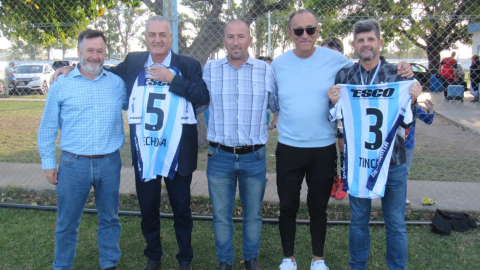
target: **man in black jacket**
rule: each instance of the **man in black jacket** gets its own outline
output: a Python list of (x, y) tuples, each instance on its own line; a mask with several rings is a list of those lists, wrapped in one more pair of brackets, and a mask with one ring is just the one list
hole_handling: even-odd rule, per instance
[[(384, 161), (390, 163), (384, 186), (384, 195), (381, 199), (383, 216), (385, 220), (386, 234), (386, 261), (389, 269), (406, 269), (407, 259), (407, 233), (405, 223), (405, 206), (407, 186), (407, 177), (406, 154), (404, 142), (405, 134), (404, 128), (408, 128), (411, 124), (406, 125), (401, 123), (402, 128), (397, 129), (394, 134), (392, 155), (390, 161)], [(397, 74), (397, 66), (386, 62), (379, 54), (383, 41), (380, 37), (380, 26), (377, 21), (372, 19), (357, 22), (354, 26), (354, 38), (353, 45), (355, 53), (359, 58), (359, 63), (341, 70), (337, 74), (335, 84), (363, 85), (376, 85), (407, 80)], [(369, 223), (371, 208), (371, 197), (365, 195), (366, 187), (358, 182), (352, 183), (348, 182), (350, 186), (349, 193), (351, 220), (349, 227), (349, 245), (350, 257), (349, 264), (353, 270), (366, 269), (370, 247)], [(369, 132), (370, 138), (375, 138), (375, 142), (382, 137), (381, 126), (385, 115), (392, 112), (375, 106), (373, 101), (371, 107), (366, 106), (366, 110), (373, 113), (376, 122), (370, 126)], [(411, 96), (411, 109), (414, 120), (416, 116), (416, 99), (422, 91), (421, 85), (415, 81), (408, 91)], [(336, 85), (331, 87), (327, 92), (331, 103), (336, 104), (340, 97), (340, 86)], [(348, 145), (348, 139), (353, 131), (347, 125), (344, 130)], [(346, 162), (356, 168), (362, 167), (361, 162)], [(350, 99), (368, 99), (368, 94), (360, 97), (355, 96)], [(372, 94), (378, 105), (379, 96)], [(368, 147), (362, 146), (355, 149), (357, 151)], [(378, 155), (374, 161), (378, 161), (382, 158)], [(363, 134), (355, 134), (359, 139)], [(388, 135), (384, 134), (384, 139)]]
[[(172, 28), (169, 22), (161, 16), (154, 16), (147, 21), (145, 32), (145, 38), (148, 48), (148, 52), (134, 52), (127, 55), (124, 61), (111, 70), (125, 80), (127, 87), (127, 93), (129, 97), (138, 75), (148, 64), (150, 57), (154, 64), (164, 63), (164, 66), (154, 66), (145, 70), (149, 78), (170, 84), (170, 92), (174, 93), (195, 105), (207, 104), (209, 100), (208, 90), (202, 78), (202, 71), (200, 63), (195, 59), (173, 53), (170, 49), (170, 44), (172, 40)], [(176, 257), (182, 269), (191, 269), (190, 264), (193, 258), (193, 250), (191, 244), (191, 233), (193, 225), (190, 207), (190, 186), (192, 178), (192, 173), (196, 170), (198, 149), (198, 134), (196, 125), (183, 125), (183, 129), (179, 147), (178, 164), (178, 169), (174, 179), (164, 178), (174, 216), (174, 226), (177, 240), (180, 250)], [(136, 189), (142, 216), (141, 228), (147, 243), (144, 253), (148, 260), (147, 265), (144, 270), (160, 269), (163, 252), (160, 239), (160, 218), (159, 214), (161, 187), (161, 176), (147, 182), (142, 182), (138, 166), (136, 148), (134, 144), (135, 125), (130, 125), (130, 136), (133, 161), (135, 168)], [(175, 66), (179, 69), (182, 75), (173, 75), (165, 66)], [(165, 65), (164, 61), (168, 58), (170, 53), (171, 62)]]

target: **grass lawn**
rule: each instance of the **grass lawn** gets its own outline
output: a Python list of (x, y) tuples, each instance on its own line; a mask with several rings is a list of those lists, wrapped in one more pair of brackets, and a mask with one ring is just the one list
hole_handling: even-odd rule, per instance
[[(49, 269), (53, 260), (56, 212), (0, 208), (0, 270), (35, 269)], [(450, 236), (440, 236), (432, 233), (429, 226), (408, 226), (409, 252), (408, 269), (477, 269), (480, 264), (478, 253), (480, 249), (480, 233), (478, 229), (462, 233), (455, 232)], [(120, 243), (122, 251), (122, 258), (118, 266), (122, 269), (142, 269), (146, 260), (143, 255), (144, 241), (140, 231), (140, 218), (135, 216), (121, 216), (122, 232)], [(85, 214), (82, 218), (74, 270), (99, 269), (96, 236), (97, 219), (95, 214)], [(195, 255), (192, 268), (199, 270), (210, 270), (216, 268), (216, 263), (212, 223), (208, 221), (195, 221), (192, 239)], [(325, 255), (327, 265), (332, 269), (348, 269), (348, 226), (328, 226)], [(277, 269), (282, 257), (281, 245), (278, 233), (278, 226), (274, 224), (264, 224), (260, 257), (260, 264), (264, 270)], [(386, 269), (385, 258), (385, 235), (383, 226), (371, 226), (371, 247), (369, 269)], [(178, 250), (172, 225), (173, 221), (169, 219), (162, 219), (162, 242), (165, 253), (163, 259), (164, 269), (177, 269), (175, 255)], [(299, 269), (308, 269), (311, 258), (309, 231), (309, 225), (297, 225), (296, 256)], [(234, 269), (243, 269), (241, 263), (241, 223), (234, 224), (235, 231), (234, 246), (236, 254)]]
[[(0, 162), (25, 163), (40, 163), (40, 159), (36, 145), (38, 128), (41, 120), (45, 103), (40, 101), (36, 102), (30, 101), (0, 101), (0, 112), (2, 116), (2, 120), (0, 123)], [(278, 134), (277, 129), (270, 131), (270, 138), (267, 144), (267, 167), (269, 173), (275, 173), (275, 151)], [(129, 129), (125, 122), (126, 139), (124, 145), (121, 149), (122, 163), (126, 166), (131, 164)], [(200, 143), (200, 147), (198, 157), (198, 170), (206, 170), (207, 156), (207, 145)], [(61, 154), (57, 147), (57, 158)], [(199, 124), (199, 130), (206, 127)], [(199, 122), (204, 121), (202, 116)], [(24, 96), (32, 98), (37, 96)], [(204, 134), (199, 136), (206, 136)]]
[[(431, 129), (447, 121), (438, 116), (433, 125), (427, 127), (421, 124), (417, 125), (417, 147), (415, 157), (415, 165), (412, 169), (411, 179), (420, 180), (453, 181), (476, 181), (478, 175), (475, 170), (470, 170), (465, 168), (474, 168), (479, 161), (475, 151), (469, 150), (468, 146), (464, 151), (457, 143), (452, 145), (448, 152), (445, 144), (437, 144), (438, 140), (445, 141), (445, 136), (450, 136), (458, 138), (460, 134), (465, 141), (477, 140), (479, 136), (474, 136), (469, 132), (450, 124), (449, 127), (450, 133), (442, 126), (441, 131), (432, 131)], [(38, 129), (43, 112), (44, 102), (36, 101), (21, 101), (1, 100), (0, 105), (0, 112), (2, 116), (0, 123), (0, 162), (25, 163), (40, 163), (36, 142)], [(207, 160), (207, 144), (204, 139), (206, 135), (203, 115), (199, 115), (199, 137), (198, 170), (205, 171)], [(267, 143), (267, 173), (275, 173), (275, 151), (279, 132), (275, 129), (269, 132), (269, 139)], [(123, 164), (128, 167), (131, 163), (129, 132), (128, 124), (125, 124), (126, 140), (124, 146), (120, 149)], [(422, 142), (429, 147), (422, 149)], [(57, 157), (61, 153), (57, 150)], [(452, 166), (452, 164), (459, 164), (459, 166)]]
[[(55, 212), (0, 208), (0, 270), (41, 269), (50, 269), (53, 258), (55, 221), (56, 217)], [(429, 226), (409, 226), (408, 230), (409, 234), (409, 269), (479, 269), (480, 232), (476, 229), (465, 233), (455, 233), (451, 236), (441, 236), (431, 233)], [(44, 106), (44, 102), (1, 100), (0, 105), (1, 120), (0, 125), (0, 162), (40, 163), (36, 145), (37, 132)], [(146, 260), (143, 255), (144, 241), (140, 231), (140, 218), (135, 216), (121, 216), (122, 234), (120, 243), (123, 255), (119, 265), (120, 269), (142, 269)], [(96, 215), (86, 214), (82, 217), (76, 261), (74, 270), (99, 269), (96, 239)], [(216, 269), (216, 263), (212, 223), (208, 221), (195, 221), (193, 233), (193, 244), (195, 252), (194, 269), (201, 270)], [(348, 226), (328, 226), (325, 255), (328, 266), (332, 269), (348, 269)], [(274, 224), (264, 224), (260, 260), (262, 270), (277, 269), (282, 257), (278, 226)], [(56, 205), (56, 194), (52, 191), (27, 191), (3, 186), (0, 190), (0, 202), (45, 205)], [(466, 171), (467, 177), (451, 177), (455, 172), (441, 170), (447, 161), (443, 160), (439, 153), (445, 152), (445, 146), (433, 143), (430, 146), (438, 146), (439, 154), (434, 156), (418, 155), (420, 161), (425, 159), (425, 166), (418, 172), (419, 180), (432, 173), (432, 168), (436, 168), (443, 173), (449, 174), (444, 178), (459, 181), (478, 179), (472, 172)], [(383, 226), (372, 226), (371, 231), (371, 251), (369, 269), (386, 269), (385, 258), (385, 230)], [(176, 269), (177, 265), (175, 258), (177, 248), (171, 219), (163, 219), (162, 236), (165, 253), (163, 260), (165, 269)], [(299, 265), (298, 269), (308, 269), (311, 260), (309, 225), (297, 225), (296, 257)], [(267, 144), (267, 165), (269, 173), (275, 173), (275, 159), (274, 155), (278, 133), (274, 129)], [(208, 198), (194, 197), (192, 201), (192, 213), (202, 215), (211, 215), (211, 206)], [(349, 220), (349, 207), (340, 205), (329, 205), (328, 220)], [(236, 223), (234, 244), (236, 253), (235, 269), (243, 269), (241, 263), (241, 224)], [(135, 195), (122, 195), (121, 200), (121, 210), (138, 211)], [(407, 210), (407, 220), (431, 220), (432, 212)], [(278, 218), (278, 205), (264, 203), (262, 215), (266, 218)], [(204, 170), (206, 162), (206, 146), (202, 145), (199, 152), (199, 170)], [(124, 164), (130, 164), (128, 134), (127, 141), (121, 151)], [(462, 164), (471, 162), (472, 157), (465, 155), (458, 155), (454, 161)], [(170, 213), (167, 196), (162, 196), (162, 212)], [(306, 206), (302, 204), (297, 218), (309, 218)], [(382, 220), (381, 212), (376, 209), (372, 209), (372, 219)], [(92, 196), (87, 202), (86, 208), (95, 208)], [(234, 215), (241, 216), (241, 207), (238, 203)]]

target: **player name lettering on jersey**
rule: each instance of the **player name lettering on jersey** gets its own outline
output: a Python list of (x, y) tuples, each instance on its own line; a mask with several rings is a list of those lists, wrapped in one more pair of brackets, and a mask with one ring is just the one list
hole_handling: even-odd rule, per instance
[(167, 147), (167, 139), (163, 138), (161, 138), (146, 136), (148, 137), (144, 137), (144, 146), (151, 146), (158, 147), (162, 146), (163, 147)]
[(382, 88), (378, 89), (353, 89), (349, 90), (353, 93), (353, 98), (387, 98), (392, 97), (395, 91), (395, 88), (386, 88), (380, 89)]
[(377, 166), (378, 159), (372, 159), (361, 157), (359, 157), (359, 167), (368, 168), (376, 168)]

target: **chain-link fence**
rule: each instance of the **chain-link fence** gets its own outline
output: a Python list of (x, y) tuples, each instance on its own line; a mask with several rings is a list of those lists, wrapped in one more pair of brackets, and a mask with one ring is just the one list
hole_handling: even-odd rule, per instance
[[(275, 1), (211, 1), (185, 0), (178, 5), (178, 33), (177, 37), (179, 53), (194, 57), (204, 64), (209, 60), (226, 56), (222, 41), (224, 25), (230, 20), (237, 18), (245, 20), (250, 26), (253, 42), (249, 52), (251, 57), (266, 56), (276, 57), (294, 47), (286, 32), (289, 14), (300, 9), (311, 9), (318, 15), (320, 29), (319, 46), (331, 36), (338, 38), (346, 56), (357, 62), (351, 46), (353, 24), (360, 19), (376, 18), (382, 26), (383, 47), (380, 53), (390, 62), (406, 61), (411, 63), (416, 77), (424, 86), (424, 92), (419, 98), (421, 106), (425, 107), (425, 99), (431, 99), (434, 103), (435, 119), (429, 126), (418, 119), (416, 127), (414, 156), (408, 184), (408, 195), (412, 208), (422, 208), (422, 197), (433, 197), (439, 208), (480, 211), (480, 106), (475, 96), (478, 86), (474, 78), (480, 68), (472, 64), (471, 57), (480, 53), (480, 6), (477, 0), (439, 0), (367, 1), (363, 0), (331, 1), (320, 0), (298, 1), (285, 0)], [(76, 38), (79, 32), (87, 27), (103, 30), (108, 38), (106, 63), (116, 65), (128, 51), (145, 50), (142, 34), (145, 20), (154, 13), (175, 19), (175, 13), (166, 12), (168, 5), (158, 0), (127, 1), (99, 0), (93, 1), (5, 0), (0, 3), (2, 41), (0, 70), (7, 72), (9, 62), (15, 62), (16, 85), (11, 84), (6, 75), (1, 75), (3, 95), (23, 100), (1, 99), (0, 106), (2, 120), (0, 124), (0, 186), (24, 187), (30, 189), (54, 189), (44, 178), (36, 145), (36, 136), (49, 86), (48, 79), (56, 65), (72, 65), (76, 57)], [(206, 125), (203, 113), (198, 115), (199, 143), (198, 169), (194, 174), (191, 194), (209, 196), (205, 172), (207, 159)], [(268, 182), (265, 200), (278, 201), (275, 180), (275, 150), (278, 133), (272, 130), (267, 147)], [(135, 189), (128, 137), (128, 128), (126, 124), (127, 140), (121, 150), (123, 162), (121, 193), (134, 193)], [(445, 83), (440, 71), (444, 58), (454, 68), (451, 82)], [(457, 85), (460, 91), (447, 100), (443, 93), (448, 84)], [(332, 199), (331, 203), (346, 203), (348, 198), (341, 200)]]

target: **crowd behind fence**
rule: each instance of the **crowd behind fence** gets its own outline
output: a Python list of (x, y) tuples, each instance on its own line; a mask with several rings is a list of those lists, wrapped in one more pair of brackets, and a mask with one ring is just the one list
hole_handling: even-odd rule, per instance
[[(345, 54), (356, 61), (350, 45), (353, 23), (360, 19), (375, 18), (379, 20), (383, 28), (384, 45), (381, 54), (392, 61), (422, 62), (427, 71), (416, 76), (424, 76), (424, 93), (420, 99), (434, 99), (437, 116), (430, 127), (418, 122), (416, 134), (416, 146), (412, 170), (409, 176), (409, 196), (412, 200), (412, 207), (418, 209), (429, 209), (422, 206), (422, 197), (433, 197), (441, 206), (457, 210), (480, 211), (480, 197), (480, 104), (471, 102), (474, 98), (470, 90), (469, 71), (471, 55), (478, 54), (474, 33), (467, 33), (468, 25), (480, 22), (480, 6), (476, 0), (357, 1), (292, 1), (282, 0), (275, 3), (264, 1), (243, 1), (239, 2), (221, 1), (183, 1), (178, 10), (178, 43), (179, 53), (195, 57), (204, 65), (209, 59), (224, 57), (225, 53), (222, 42), (223, 28), (227, 20), (240, 17), (249, 23), (254, 40), (250, 52), (251, 57), (269, 55), (273, 58), (293, 48), (286, 31), (288, 15), (295, 10), (306, 8), (314, 10), (319, 18), (320, 33), (319, 42), (331, 36), (340, 37), (345, 47)], [(105, 31), (107, 37), (113, 40), (109, 48), (111, 54), (124, 54), (126, 45), (115, 32), (127, 33), (126, 25), (114, 27), (109, 24), (121, 12), (97, 7), (93, 10), (85, 10), (85, 17), (68, 16), (72, 11), (90, 1), (70, 1), (72, 7), (65, 7), (63, 17), (45, 6), (50, 1), (43, 1), (44, 5), (36, 6), (35, 1), (3, 1), (0, 5), (3, 20), (0, 29), (11, 44), (5, 63), (15, 60), (16, 64), (29, 63), (53, 63), (52, 54), (76, 49), (75, 36), (85, 26)], [(54, 189), (44, 178), (36, 145), (36, 134), (43, 110), (45, 93), (32, 93), (20, 87), (10, 96), (29, 100), (14, 101), (7, 99), (0, 101), (1, 120), (0, 125), (0, 186), (23, 187), (29, 189)], [(463, 101), (445, 101), (437, 82), (440, 60), (455, 50), (458, 60), (465, 70), (457, 76), (466, 86)], [(203, 114), (198, 114), (199, 163), (193, 179), (192, 194), (208, 196), (206, 173), (206, 126)], [(140, 7), (117, 4), (122, 8), (143, 9), (142, 13), (131, 24), (137, 25), (130, 41), (138, 39), (138, 46), (128, 49), (142, 49), (142, 26), (148, 16), (154, 13), (162, 13), (163, 1), (143, 0)], [(267, 149), (268, 183), (265, 200), (278, 201), (275, 185), (275, 153), (277, 130), (272, 130)], [(121, 150), (123, 163), (121, 192), (126, 193), (135, 193), (135, 186), (128, 140)], [(347, 201), (337, 201), (332, 199), (333, 204)], [(110, 60), (115, 64), (119, 60)]]

